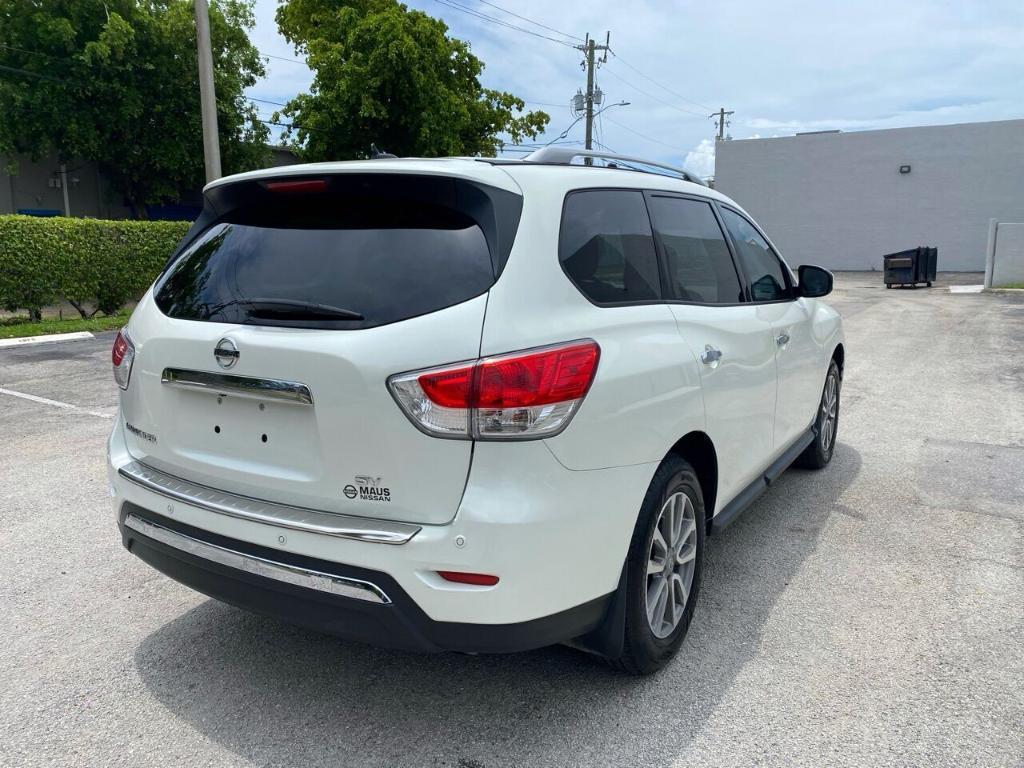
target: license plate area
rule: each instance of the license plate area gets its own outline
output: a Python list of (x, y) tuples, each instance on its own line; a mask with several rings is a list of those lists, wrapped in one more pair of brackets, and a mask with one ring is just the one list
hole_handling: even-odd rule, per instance
[(321, 449), (314, 407), (261, 399), (247, 395), (236, 395), (197, 390), (177, 389), (170, 392), (173, 440), (169, 442), (182, 459), (239, 473), (283, 480), (307, 482), (319, 478)]

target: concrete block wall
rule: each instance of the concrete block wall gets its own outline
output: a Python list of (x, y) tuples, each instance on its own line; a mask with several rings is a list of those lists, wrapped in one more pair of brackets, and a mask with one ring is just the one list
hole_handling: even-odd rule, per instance
[[(777, 138), (726, 141), (716, 144), (715, 188), (734, 199), (758, 221), (792, 266), (811, 263), (838, 270), (882, 269), (882, 255), (922, 245), (938, 247), (938, 270), (984, 271), (989, 220), (1024, 221), (1024, 119), (994, 122), (841, 133), (820, 133)], [(910, 173), (900, 173), (900, 166), (910, 165)]]

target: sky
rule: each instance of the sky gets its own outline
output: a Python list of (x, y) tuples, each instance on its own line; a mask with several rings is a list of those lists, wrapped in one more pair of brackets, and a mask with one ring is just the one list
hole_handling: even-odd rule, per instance
[[(715, 125), (708, 115), (722, 107), (733, 112), (726, 132), (735, 140), (835, 129), (846, 131), (1024, 118), (1024, 3), (1020, 0), (846, 0), (716, 0), (712, 2), (592, 0), (408, 0), (407, 5), (445, 20), (451, 35), (467, 41), (484, 64), (483, 86), (511, 92), (552, 117), (540, 143), (556, 140), (569, 127), (565, 141), (583, 141), (584, 123), (575, 121), (568, 102), (586, 82), (581, 52), (572, 48), (588, 33), (602, 42), (609, 31), (611, 52), (595, 78), (608, 104), (627, 100), (628, 106), (609, 107), (597, 120), (597, 141), (616, 152), (681, 165), (704, 177), (714, 174)], [(277, 31), (273, 18), (277, 0), (257, 0), (253, 43), (269, 58), (267, 78), (248, 91), (250, 98), (282, 102), (308, 87), (312, 75)], [(257, 101), (266, 120), (277, 106)]]

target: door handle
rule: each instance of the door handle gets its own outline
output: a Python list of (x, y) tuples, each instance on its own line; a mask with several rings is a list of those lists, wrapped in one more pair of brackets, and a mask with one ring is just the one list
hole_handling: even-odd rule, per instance
[(700, 358), (702, 363), (714, 366), (719, 362), (722, 356), (722, 352), (718, 349), (710, 345), (706, 345), (705, 349)]
[(776, 342), (779, 347), (783, 346), (790, 341), (790, 336), (784, 332), (776, 336)]

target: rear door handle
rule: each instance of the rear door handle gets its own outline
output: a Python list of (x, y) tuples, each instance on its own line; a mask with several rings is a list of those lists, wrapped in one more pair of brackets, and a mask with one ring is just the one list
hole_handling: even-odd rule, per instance
[(722, 352), (718, 349), (710, 345), (706, 345), (705, 350), (701, 355), (701, 362), (708, 365), (713, 365), (718, 363), (722, 356)]
[(776, 338), (776, 342), (779, 347), (783, 346), (790, 341), (790, 336), (785, 333), (780, 333)]

